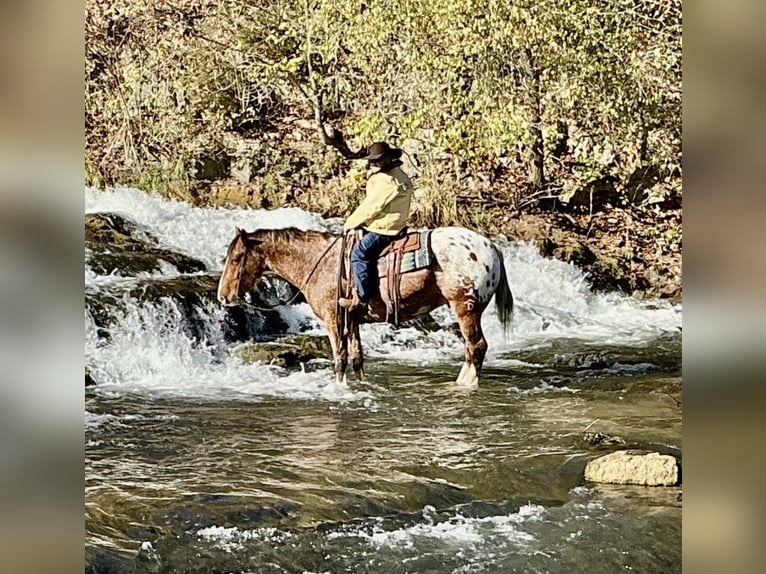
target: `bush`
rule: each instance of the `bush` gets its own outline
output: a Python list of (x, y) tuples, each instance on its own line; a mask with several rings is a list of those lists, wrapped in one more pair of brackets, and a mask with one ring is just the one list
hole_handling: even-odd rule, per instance
[[(424, 195), (416, 213), (420, 223), (448, 223), (463, 217), (457, 207), (461, 194), (488, 193), (483, 182), (491, 182), (491, 193), (514, 207), (535, 208), (539, 196), (558, 197), (608, 179), (625, 203), (646, 200), (646, 191), (680, 195), (681, 157), (681, 0), (645, 0), (641, 2), (574, 0), (565, 4), (552, 0), (429, 0), (361, 3), (355, 0), (279, 0), (245, 3), (235, 0), (183, 0), (170, 3), (141, 0), (86, 0), (86, 178), (93, 186), (126, 183), (204, 199), (205, 181), (229, 176), (236, 167), (241, 178), (287, 177), (285, 195), (310, 208), (342, 215), (361, 179), (348, 163), (331, 159), (309, 126), (318, 101), (326, 118), (362, 145), (381, 138), (397, 143), (415, 139), (422, 148), (419, 184)], [(285, 170), (305, 171), (294, 179)]]

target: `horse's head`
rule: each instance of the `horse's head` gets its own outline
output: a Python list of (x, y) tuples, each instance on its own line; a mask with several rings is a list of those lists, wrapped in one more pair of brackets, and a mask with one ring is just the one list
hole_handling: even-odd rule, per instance
[(243, 229), (237, 227), (235, 236), (229, 245), (223, 271), (218, 285), (217, 298), (222, 305), (229, 306), (238, 304), (252, 289), (258, 279), (262, 276), (265, 266), (264, 258), (257, 247), (261, 242)]

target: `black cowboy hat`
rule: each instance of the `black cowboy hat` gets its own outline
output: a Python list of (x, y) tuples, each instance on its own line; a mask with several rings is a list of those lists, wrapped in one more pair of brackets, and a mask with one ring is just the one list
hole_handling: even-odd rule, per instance
[(367, 148), (366, 153), (367, 154), (359, 159), (366, 160), (377, 160), (386, 157), (393, 159), (397, 159), (401, 157), (402, 153), (402, 150), (397, 148), (392, 148), (387, 142), (376, 142)]

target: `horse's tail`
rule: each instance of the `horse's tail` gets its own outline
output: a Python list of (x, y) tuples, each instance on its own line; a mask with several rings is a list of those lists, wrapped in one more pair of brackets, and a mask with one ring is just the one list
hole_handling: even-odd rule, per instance
[(507, 276), (502, 253), (496, 246), (493, 246), (500, 260), (500, 279), (499, 284), (495, 292), (495, 304), (497, 315), (502, 326), (505, 336), (509, 332), (511, 325), (514, 303), (513, 296), (508, 284)]

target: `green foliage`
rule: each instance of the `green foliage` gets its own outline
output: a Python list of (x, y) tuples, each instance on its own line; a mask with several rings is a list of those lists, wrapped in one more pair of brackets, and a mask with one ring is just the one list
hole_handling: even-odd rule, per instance
[[(420, 141), (433, 168), (421, 181), (432, 204), (422, 212), (424, 220), (458, 219), (454, 190), (444, 193), (458, 170), (461, 178), (490, 174), (495, 185), (513, 187), (521, 173), (537, 184), (548, 184), (552, 192), (585, 188), (590, 182), (609, 176), (627, 197), (639, 172), (651, 168), (659, 181), (680, 195), (681, 153), (681, 1), (675, 0), (397, 0), (361, 3), (356, 0), (180, 0), (171, 4), (139, 0), (86, 0), (86, 178), (96, 185), (157, 178), (156, 173), (173, 173), (189, 180), (197, 177), (194, 166), (211, 158), (242, 156), (231, 140), (257, 142), (327, 169), (323, 189), (331, 191), (348, 168), (328, 160), (314, 134), (312, 148), (294, 152), (283, 135), (296, 117), (311, 120), (316, 99), (321, 100), (325, 114), (360, 146), (379, 139)], [(252, 153), (267, 172), (277, 165)], [(532, 176), (539, 160), (539, 182)], [(353, 177), (340, 185), (357, 185)]]
[(178, 162), (176, 165), (169, 169), (165, 169), (155, 166), (151, 166), (146, 168), (139, 173), (135, 179), (127, 181), (127, 183), (145, 191), (155, 193), (167, 198), (172, 199), (191, 200), (192, 197), (190, 193), (191, 185), (187, 174), (182, 163)]

